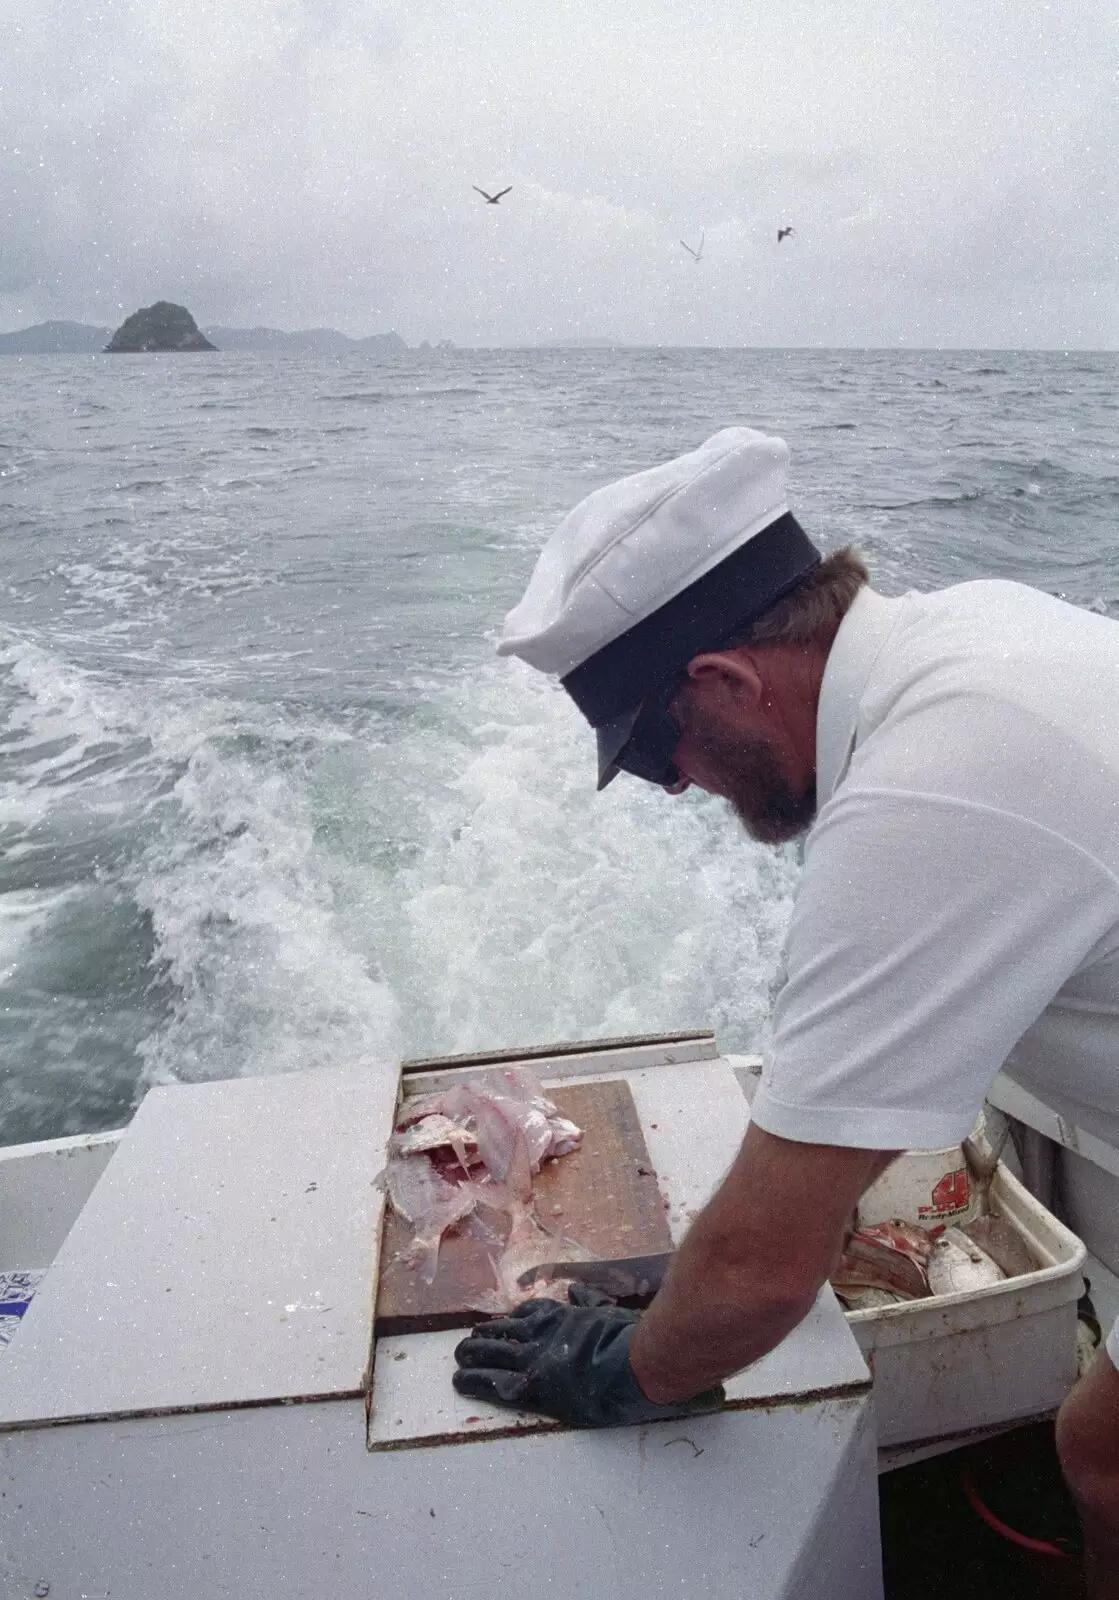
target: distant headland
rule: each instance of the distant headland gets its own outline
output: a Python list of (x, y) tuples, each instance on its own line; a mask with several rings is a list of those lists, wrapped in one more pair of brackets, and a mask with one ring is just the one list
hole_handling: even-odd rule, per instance
[[(283, 355), (341, 355), (349, 353), (393, 354), (407, 352), (410, 347), (395, 331), (356, 339), (334, 329), (322, 328), (289, 331), (266, 326), (247, 328), (208, 326), (198, 331), (208, 344), (197, 348), (208, 348), (226, 352), (269, 353)], [(115, 333), (110, 328), (69, 321), (50, 321), (0, 335), (0, 355), (92, 354), (104, 351), (136, 319), (130, 318)], [(441, 341), (433, 346), (425, 341), (417, 347), (420, 352), (455, 348), (450, 341)], [(173, 349), (189, 348), (174, 344)]]

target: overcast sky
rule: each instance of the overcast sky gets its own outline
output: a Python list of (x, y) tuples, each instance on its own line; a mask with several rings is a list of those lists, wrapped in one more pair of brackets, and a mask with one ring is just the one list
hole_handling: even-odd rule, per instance
[[(1115, 347), (1119, 342), (1116, 197), (1119, 6), (1109, 0), (668, 0), (224, 0), (0, 0), (0, 330), (58, 317), (110, 325), (159, 297), (186, 303), (201, 324), (316, 326), (481, 344), (602, 336), (649, 343)], [(472, 192), (471, 184), (513, 190), (495, 207)], [(680, 246), (705, 233), (698, 265)], [(797, 233), (778, 247), (776, 229), (789, 223)]]

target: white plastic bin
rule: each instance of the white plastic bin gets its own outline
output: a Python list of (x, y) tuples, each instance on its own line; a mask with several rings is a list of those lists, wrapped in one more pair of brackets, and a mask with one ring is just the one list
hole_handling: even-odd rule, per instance
[(865, 1226), (900, 1219), (928, 1228), (963, 1223), (975, 1213), (975, 1199), (962, 1148), (959, 1144), (939, 1149), (909, 1151), (889, 1166), (862, 1195), (858, 1207), (859, 1226)]
[(1076, 1304), (1082, 1292), (1081, 1270), (1086, 1256), (1085, 1245), (1000, 1164), (992, 1185), (992, 1207), (1014, 1225), (1043, 1266), (1037, 1271), (978, 1290), (937, 1296), (895, 1306), (847, 1312), (847, 1320), (874, 1374), (875, 1411), (879, 1448), (939, 1438), (1035, 1415), (1058, 1406), (1077, 1377)]

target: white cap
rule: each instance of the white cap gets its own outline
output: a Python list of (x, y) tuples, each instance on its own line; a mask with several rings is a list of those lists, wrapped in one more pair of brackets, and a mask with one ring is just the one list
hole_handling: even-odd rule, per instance
[(563, 676), (675, 596), (788, 510), (785, 481), (789, 453), (784, 441), (744, 427), (724, 428), (694, 451), (594, 491), (565, 517), (542, 551), (523, 598), (507, 615), (497, 653), (519, 655), (539, 670)]
[(602, 730), (630, 716), (651, 689), (701, 651), (763, 613), (819, 560), (819, 554), (789, 513), (786, 492), (787, 447), (784, 441), (741, 426), (722, 430), (692, 452), (599, 489), (575, 506), (543, 548), (523, 598), (506, 617), (498, 653), (519, 655), (540, 671), (557, 674), (593, 726)]

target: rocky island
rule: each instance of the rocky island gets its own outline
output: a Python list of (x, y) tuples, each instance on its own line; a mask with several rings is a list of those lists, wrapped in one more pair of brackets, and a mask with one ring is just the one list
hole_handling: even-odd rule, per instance
[(115, 332), (105, 348), (105, 353), (128, 353), (162, 351), (213, 351), (217, 348), (202, 334), (187, 308), (168, 302), (160, 301), (129, 316)]

